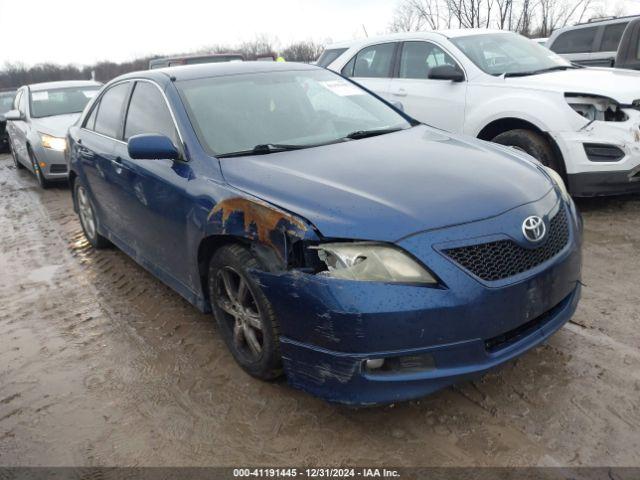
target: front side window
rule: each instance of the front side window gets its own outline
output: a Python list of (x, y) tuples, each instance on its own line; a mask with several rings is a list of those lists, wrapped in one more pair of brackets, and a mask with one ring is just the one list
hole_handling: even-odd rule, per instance
[(605, 27), (602, 42), (599, 51), (604, 52), (617, 52), (620, 41), (628, 25), (628, 21), (627, 23), (621, 23), (609, 25)]
[(559, 54), (591, 53), (593, 49), (593, 44), (599, 27), (589, 27), (587, 28), (580, 28), (562, 33), (551, 46), (551, 50)]
[(522, 75), (530, 73), (538, 73), (543, 71), (564, 68), (572, 68), (571, 63), (533, 41), (519, 35), (511, 33), (496, 33), (458, 37), (450, 39), (473, 63), (486, 73), (496, 76), (507, 75)]
[(387, 78), (391, 76), (391, 67), (396, 44), (394, 43), (386, 43), (367, 47), (360, 51), (345, 67), (342, 72), (345, 75), (351, 77), (374, 78)]
[(99, 86), (83, 87), (74, 87), (32, 91), (30, 101), (30, 111), (31, 117), (40, 118), (61, 115), (80, 113), (83, 111), (87, 103), (96, 95), (99, 90)]
[(410, 79), (427, 79), (431, 68), (447, 65), (460, 69), (454, 59), (440, 47), (432, 43), (426, 42), (415, 41), (404, 43), (400, 59), (400, 66), (399, 77)]
[(124, 141), (128, 140), (131, 136), (148, 133), (161, 134), (169, 137), (177, 146), (179, 143), (173, 120), (163, 97), (156, 86), (147, 82), (137, 82), (135, 86), (132, 94), (125, 125)]
[(104, 93), (100, 101), (95, 122), (95, 126), (94, 130), (98, 133), (105, 135), (109, 137), (119, 139), (120, 137), (120, 130), (122, 122), (123, 109), (130, 87), (129, 83), (125, 82), (112, 87)]
[(182, 81), (176, 83), (200, 142), (211, 155), (220, 155), (249, 151), (257, 146), (268, 145), (290, 145), (304, 147), (350, 140), (349, 135), (354, 132), (373, 131), (385, 131), (408, 128), (412, 125), (401, 115), (386, 104), (354, 84), (327, 70), (308, 70), (243, 74)]

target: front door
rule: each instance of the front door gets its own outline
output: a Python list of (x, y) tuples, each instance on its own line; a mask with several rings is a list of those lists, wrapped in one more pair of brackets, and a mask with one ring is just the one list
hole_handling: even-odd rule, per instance
[(405, 112), (420, 121), (450, 132), (463, 132), (467, 89), (467, 81), (455, 82), (448, 80), (436, 80), (428, 78), (430, 69), (438, 66), (449, 65), (462, 71), (459, 65), (452, 56), (439, 46), (431, 42), (423, 41), (411, 41), (402, 43), (397, 78), (391, 79), (390, 90), (392, 99), (403, 104)]

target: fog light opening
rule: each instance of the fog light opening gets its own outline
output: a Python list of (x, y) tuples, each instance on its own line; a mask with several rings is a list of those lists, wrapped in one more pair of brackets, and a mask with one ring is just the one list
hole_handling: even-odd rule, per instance
[(368, 359), (364, 362), (365, 364), (365, 369), (368, 371), (373, 371), (380, 370), (384, 365), (385, 360), (382, 358), (378, 358), (380, 359)]

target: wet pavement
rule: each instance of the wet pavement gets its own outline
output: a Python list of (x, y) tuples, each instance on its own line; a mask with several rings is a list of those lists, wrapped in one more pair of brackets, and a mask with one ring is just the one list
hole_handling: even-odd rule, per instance
[(201, 313), (118, 250), (93, 251), (85, 241), (72, 208), (69, 190), (62, 186), (42, 191), (27, 171), (16, 171), (9, 156), (0, 154), (0, 465), (232, 466), (236, 465), (487, 466), (543, 465), (548, 466), (638, 466), (640, 436), (640, 197), (580, 201), (585, 220), (584, 296), (575, 318), (545, 344), (475, 382), (463, 383), (416, 402), (380, 408), (354, 409), (331, 405), (288, 387), (285, 382), (262, 383), (243, 373), (226, 350), (212, 318)]

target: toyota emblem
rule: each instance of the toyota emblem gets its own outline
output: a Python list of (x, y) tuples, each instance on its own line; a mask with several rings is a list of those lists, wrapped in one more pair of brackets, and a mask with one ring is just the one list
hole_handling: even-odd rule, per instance
[(530, 216), (524, 220), (522, 227), (523, 233), (526, 239), (534, 243), (539, 242), (545, 237), (546, 231), (546, 226), (542, 218), (538, 216)]

